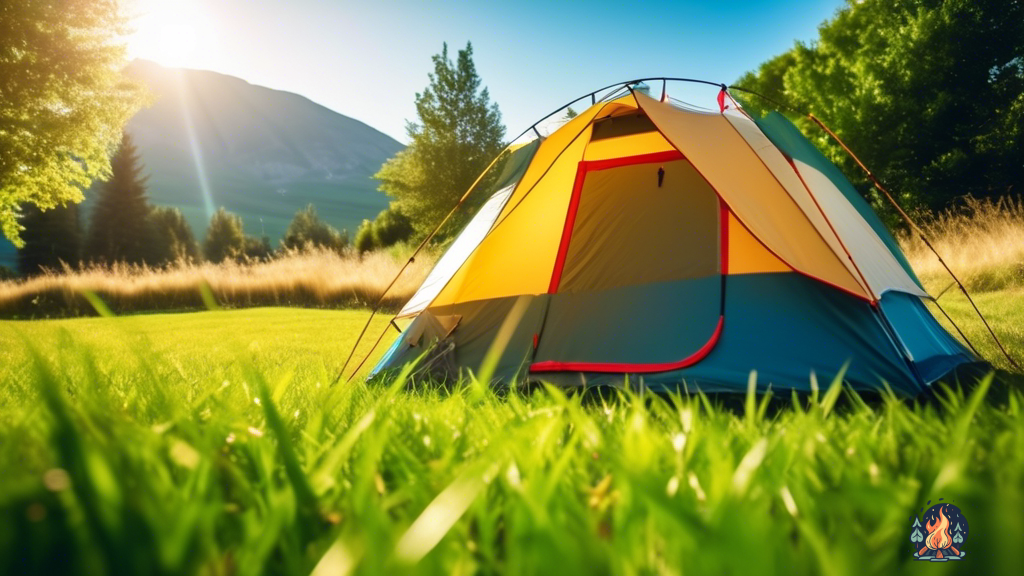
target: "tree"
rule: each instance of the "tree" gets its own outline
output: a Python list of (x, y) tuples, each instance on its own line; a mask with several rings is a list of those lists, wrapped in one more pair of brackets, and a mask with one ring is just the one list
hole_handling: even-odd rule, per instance
[(0, 232), (17, 245), (21, 245), (19, 207), (34, 205), (44, 210), (84, 200), (82, 190), (111, 172), (109, 157), (120, 141), (122, 128), (143, 102), (142, 86), (126, 79), (121, 73), (126, 60), (124, 41), (127, 23), (117, 0), (69, 0), (46, 2), (21, 0), (4, 2), (0, 11), (0, 195)]
[(120, 146), (110, 161), (111, 177), (101, 184), (92, 215), (86, 245), (86, 255), (89, 260), (106, 263), (121, 262), (141, 264), (150, 260), (153, 237), (150, 222), (151, 207), (146, 194), (146, 177), (141, 176), (143, 169), (135, 146), (129, 134), (124, 132)]
[[(466, 48), (459, 51), (454, 64), (449, 58), (446, 43), (440, 54), (433, 56), (434, 72), (429, 75), (429, 85), (423, 92), (416, 94), (415, 102), (419, 123), (406, 123), (410, 145), (388, 161), (374, 177), (380, 181), (380, 190), (395, 198), (393, 205), (408, 216), (417, 234), (423, 237), (451, 210), (481, 172), (503, 147), (504, 129), (497, 105), (490, 102), (488, 90), (483, 88), (472, 59), (472, 46), (468, 42)], [(463, 221), (460, 214), (448, 230), (456, 230)]]
[(357, 232), (355, 240), (355, 247), (361, 254), (379, 248), (387, 247), (407, 240), (413, 235), (414, 231), (411, 220), (396, 206), (392, 206), (377, 214), (379, 215), (372, 221), (364, 219)]
[(373, 223), (373, 234), (375, 242), (379, 247), (387, 247), (406, 240), (412, 236), (414, 229), (411, 221), (400, 208), (392, 206), (379, 213)]
[(371, 251), (377, 248), (377, 244), (375, 238), (373, 226), (373, 221), (364, 218), (355, 235), (354, 244), (355, 249), (361, 254)]
[(149, 218), (153, 236), (151, 255), (151, 264), (161, 264), (181, 261), (188, 262), (197, 262), (200, 258), (199, 249), (192, 229), (179, 209), (171, 207), (157, 207), (152, 212)]
[[(811, 45), (797, 44), (790, 52), (769, 61), (737, 82), (801, 110), (812, 112), (830, 125), (878, 176), (909, 205), (938, 209), (967, 194), (984, 197), (1019, 191), (1021, 168), (1024, 163), (1024, 1), (972, 2), (968, 0), (866, 0), (850, 3), (819, 28), (819, 39)], [(867, 191), (867, 182), (852, 161), (817, 129), (803, 120), (804, 133), (814, 135), (820, 147)], [(753, 97), (745, 99), (751, 108), (765, 107)]]
[(307, 207), (297, 212), (290, 224), (281, 242), (284, 248), (292, 250), (305, 250), (315, 248), (321, 248), (335, 251), (340, 253), (348, 244), (348, 234), (340, 232), (319, 218), (317, 211), (313, 204), (309, 204)]
[(246, 247), (246, 239), (241, 218), (221, 207), (211, 218), (207, 231), (203, 247), (204, 254), (207, 260), (216, 263), (229, 259), (236, 259), (244, 255)]
[(40, 273), (45, 269), (60, 269), (62, 264), (75, 265), (79, 262), (81, 247), (80, 223), (78, 205), (69, 204), (44, 211), (33, 205), (26, 206), (23, 211), (21, 222), (23, 227), (22, 238), (23, 244), (18, 251), (18, 270), (23, 275), (28, 276)]
[(259, 238), (252, 236), (245, 236), (244, 245), (242, 255), (245, 259), (256, 261), (268, 261), (273, 255), (273, 250), (271, 246), (269, 237), (265, 235)]

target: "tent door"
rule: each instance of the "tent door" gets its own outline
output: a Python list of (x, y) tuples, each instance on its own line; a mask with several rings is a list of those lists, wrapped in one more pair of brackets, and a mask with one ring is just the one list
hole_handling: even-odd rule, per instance
[(710, 351), (722, 330), (728, 211), (708, 183), (680, 153), (673, 151), (606, 160), (580, 162), (549, 291), (550, 301), (531, 372), (568, 371), (603, 372), (661, 372), (696, 363)]

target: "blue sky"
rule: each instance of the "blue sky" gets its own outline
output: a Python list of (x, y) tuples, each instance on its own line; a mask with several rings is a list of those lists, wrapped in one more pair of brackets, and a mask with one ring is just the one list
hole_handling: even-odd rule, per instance
[[(844, 0), (755, 0), (737, 3), (697, 1), (617, 3), (613, 2), (455, 1), (243, 0), (123, 0), (135, 11), (138, 31), (130, 44), (132, 54), (173, 65), (213, 70), (240, 77), (252, 83), (299, 93), (329, 108), (359, 119), (405, 143), (405, 120), (415, 118), (413, 95), (427, 85), (432, 56), (447, 40), (451, 54), (472, 40), (477, 68), (494, 101), (500, 105), (509, 139), (564, 102), (612, 82), (647, 76), (685, 76), (729, 83), (765, 60), (792, 47), (795, 40), (812, 41), (821, 22), (832, 17)], [(673, 94), (698, 104), (711, 105), (706, 93)]]

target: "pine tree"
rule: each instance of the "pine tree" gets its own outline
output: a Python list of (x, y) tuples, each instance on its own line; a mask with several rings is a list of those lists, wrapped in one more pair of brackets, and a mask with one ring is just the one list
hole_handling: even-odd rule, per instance
[(33, 205), (24, 206), (20, 224), (24, 227), (21, 236), (24, 244), (18, 251), (18, 269), (21, 274), (27, 276), (36, 274), (45, 269), (61, 269), (62, 263), (74, 266), (79, 262), (81, 245), (80, 223), (78, 206), (73, 203), (44, 211)]
[[(505, 131), (497, 105), (490, 102), (488, 89), (483, 88), (472, 59), (472, 46), (468, 42), (466, 48), (458, 52), (457, 61), (453, 63), (449, 58), (446, 43), (440, 55), (433, 55), (434, 72), (429, 75), (430, 83), (423, 93), (416, 95), (415, 101), (419, 122), (406, 124), (410, 145), (388, 161), (374, 177), (381, 182), (379, 189), (396, 199), (393, 204), (409, 217), (417, 233), (423, 237), (451, 210), (481, 172), (502, 149)], [(457, 229), (467, 211), (457, 216), (449, 230)]]
[(955, 533), (952, 539), (954, 543), (958, 545), (963, 543), (964, 538), (963, 537), (961, 528), (958, 522), (955, 529)]
[(918, 518), (915, 516), (910, 539), (912, 543), (921, 543), (924, 539), (924, 535), (921, 530), (921, 524)]
[(229, 259), (236, 259), (242, 257), (246, 251), (246, 239), (241, 218), (221, 207), (211, 218), (207, 231), (203, 247), (204, 254), (207, 260), (216, 263)]
[(180, 261), (193, 262), (200, 259), (198, 246), (191, 228), (179, 209), (170, 207), (157, 207), (152, 212), (150, 218), (150, 225), (153, 232), (153, 242), (150, 261), (154, 265)]
[(111, 159), (111, 178), (102, 184), (92, 214), (86, 246), (86, 258), (91, 261), (104, 263), (123, 262), (137, 265), (146, 262), (151, 251), (152, 236), (149, 219), (151, 210), (146, 193), (146, 177), (141, 176), (143, 169), (135, 146), (130, 136), (124, 132), (120, 147)]

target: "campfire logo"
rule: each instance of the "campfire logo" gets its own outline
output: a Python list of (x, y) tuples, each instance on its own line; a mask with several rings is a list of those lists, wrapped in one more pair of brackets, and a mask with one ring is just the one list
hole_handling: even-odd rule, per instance
[(914, 514), (910, 534), (910, 540), (914, 548), (914, 555), (918, 560), (936, 562), (956, 561), (963, 559), (966, 554), (962, 549), (963, 545), (967, 538), (969, 529), (967, 520), (958, 507), (950, 503), (945, 503), (941, 501), (927, 509), (920, 520)]

